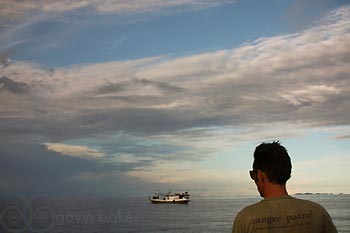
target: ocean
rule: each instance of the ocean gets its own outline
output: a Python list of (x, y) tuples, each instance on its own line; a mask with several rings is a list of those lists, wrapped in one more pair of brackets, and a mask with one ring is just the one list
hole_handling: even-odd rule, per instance
[[(35, 232), (46, 233), (91, 233), (148, 232), (152, 233), (161, 232), (173, 233), (206, 232), (210, 233), (219, 232), (231, 232), (232, 222), (237, 212), (245, 206), (260, 201), (261, 197), (253, 196), (241, 196), (221, 198), (215, 198), (191, 197), (190, 204), (151, 204), (146, 197), (136, 198), (93, 198), (89, 197), (53, 198), (42, 196), (27, 197), (13, 196), (9, 198), (0, 198), (0, 233), (17, 233), (21, 232), (30, 233)], [(298, 195), (297, 198), (312, 200), (324, 206), (330, 214), (337, 228), (339, 233), (350, 233), (350, 195)]]

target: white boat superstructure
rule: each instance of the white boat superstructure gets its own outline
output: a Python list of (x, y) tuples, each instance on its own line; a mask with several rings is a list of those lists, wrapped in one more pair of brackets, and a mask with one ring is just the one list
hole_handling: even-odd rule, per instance
[(189, 196), (190, 196), (188, 192), (177, 193), (171, 194), (170, 190), (168, 193), (164, 194), (159, 193), (159, 190), (158, 192), (153, 195), (155, 196), (149, 197), (149, 199), (150, 201), (155, 204), (186, 204), (189, 202), (190, 202)]

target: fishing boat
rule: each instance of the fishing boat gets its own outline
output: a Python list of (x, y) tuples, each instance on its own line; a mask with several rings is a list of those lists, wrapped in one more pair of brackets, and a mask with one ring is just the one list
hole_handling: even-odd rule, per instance
[(170, 190), (167, 194), (158, 193), (160, 192), (158, 191), (151, 197), (149, 197), (149, 200), (154, 204), (186, 204), (190, 202), (189, 196), (190, 196), (188, 192), (176, 193), (172, 194)]

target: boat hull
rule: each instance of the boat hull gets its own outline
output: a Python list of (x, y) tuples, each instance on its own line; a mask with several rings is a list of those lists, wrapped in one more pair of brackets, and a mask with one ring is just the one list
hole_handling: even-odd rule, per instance
[(191, 200), (185, 199), (170, 200), (154, 199), (148, 199), (150, 200), (152, 204), (188, 204), (190, 201)]

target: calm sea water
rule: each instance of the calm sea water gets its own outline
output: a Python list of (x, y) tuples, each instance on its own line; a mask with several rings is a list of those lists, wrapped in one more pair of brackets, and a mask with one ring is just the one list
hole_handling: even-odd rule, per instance
[[(259, 197), (240, 196), (227, 198), (200, 198), (192, 197), (191, 204), (168, 204), (162, 205), (152, 204), (145, 198), (47, 198), (40, 196), (25, 198), (17, 196), (0, 199), (0, 232), (15, 232), (84, 233), (153, 232), (163, 232), (173, 233), (184, 232), (231, 232), (232, 222), (237, 212), (245, 206), (260, 201)], [(340, 233), (350, 232), (350, 195), (302, 195), (297, 198), (308, 199), (320, 203), (327, 209)]]

